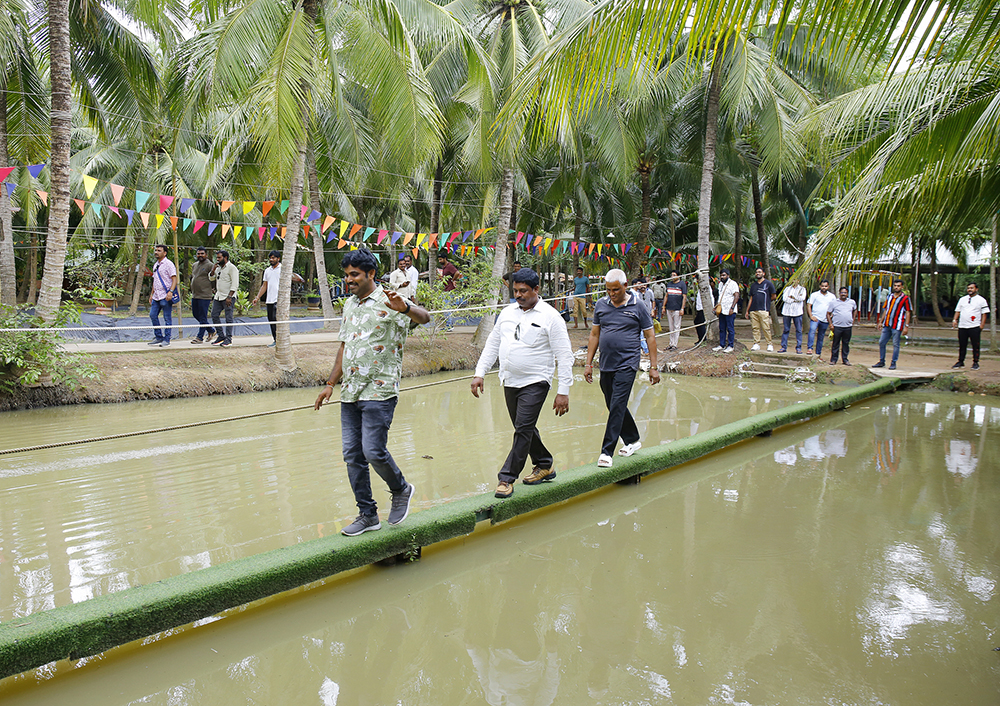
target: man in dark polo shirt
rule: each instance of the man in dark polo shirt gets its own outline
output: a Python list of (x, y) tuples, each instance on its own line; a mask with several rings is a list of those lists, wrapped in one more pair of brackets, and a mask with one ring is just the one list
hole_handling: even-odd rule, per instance
[(644, 337), (649, 349), (649, 372), (650, 384), (657, 384), (660, 378), (657, 366), (657, 352), (652, 319), (648, 306), (639, 295), (627, 288), (627, 277), (621, 269), (611, 269), (605, 277), (607, 295), (595, 304), (592, 328), (589, 337), (584, 379), (592, 384), (592, 362), (596, 352), (600, 348), (600, 384), (609, 412), (598, 467), (611, 467), (613, 463), (612, 455), (620, 437), (625, 445), (619, 451), (620, 456), (630, 456), (641, 447), (639, 432), (634, 420), (627, 408), (628, 401), (640, 362), (640, 339)]

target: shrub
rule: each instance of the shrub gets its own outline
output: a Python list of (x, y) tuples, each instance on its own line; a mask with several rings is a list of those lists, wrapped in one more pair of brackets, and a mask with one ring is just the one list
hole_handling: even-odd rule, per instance
[[(62, 338), (58, 332), (37, 330), (33, 326), (46, 326), (27, 305), (15, 307), (0, 306), (0, 393), (10, 394), (22, 387), (32, 386), (47, 378), (55, 384), (62, 384), (74, 389), (80, 386), (85, 379), (97, 379), (97, 369), (87, 362), (84, 357), (66, 352), (62, 347)], [(61, 327), (67, 324), (80, 322), (80, 309), (72, 304), (63, 304), (58, 311), (52, 327)]]

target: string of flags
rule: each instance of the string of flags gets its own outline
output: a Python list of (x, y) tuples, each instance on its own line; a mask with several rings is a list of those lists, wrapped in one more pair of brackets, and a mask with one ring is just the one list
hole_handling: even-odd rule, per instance
[[(261, 242), (266, 234), (269, 239), (284, 239), (287, 226), (280, 223), (252, 225), (196, 218), (198, 211), (209, 209), (245, 218), (257, 210), (262, 218), (281, 216), (287, 222), (288, 200), (263, 200), (247, 201), (182, 198), (134, 189), (80, 174), (86, 197), (72, 199), (82, 216), (90, 210), (100, 219), (106, 210), (131, 224), (137, 216), (143, 226), (159, 229), (166, 224), (178, 231), (203, 232), (204, 236), (250, 240), (255, 234)], [(302, 238), (317, 233), (329, 243), (336, 240), (338, 249), (349, 247), (354, 250), (361, 244), (378, 247), (409, 247), (415, 256), (421, 251), (445, 250), (463, 255), (479, 252), (482, 247), (493, 248), (493, 244), (477, 242), (490, 228), (434, 233), (418, 233), (388, 230), (351, 222), (302, 205), (300, 216)], [(564, 239), (510, 230), (514, 247), (535, 254), (570, 254), (611, 263), (619, 262), (638, 244), (634, 243), (596, 243)], [(675, 253), (646, 244), (643, 248), (643, 257), (655, 256), (647, 269), (662, 271), (675, 265), (697, 267), (697, 256), (685, 253)], [(0, 182), (6, 182), (7, 196), (12, 197), (19, 184), (6, 180), (18, 167), (0, 167)], [(114, 205), (91, 201), (98, 185), (104, 183), (111, 193)], [(38, 179), (46, 163), (23, 166), (34, 179)], [(735, 254), (711, 256), (711, 265), (735, 261)], [(127, 190), (133, 192), (132, 208), (123, 207), (121, 203)], [(761, 266), (758, 261), (746, 256), (740, 256), (743, 266)], [(33, 189), (43, 204), (48, 206), (48, 191)], [(780, 266), (771, 268), (790, 274), (794, 268)]]

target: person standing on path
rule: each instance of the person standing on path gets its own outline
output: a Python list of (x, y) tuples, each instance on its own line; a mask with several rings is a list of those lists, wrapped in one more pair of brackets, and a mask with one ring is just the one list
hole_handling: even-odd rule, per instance
[(655, 305), (653, 317), (658, 320), (662, 319), (664, 301), (666, 297), (666, 284), (661, 280), (655, 280), (651, 286), (654, 296), (654, 301)]
[(959, 354), (958, 362), (951, 367), (956, 368), (964, 367), (968, 344), (972, 344), (973, 359), (972, 370), (979, 370), (981, 332), (986, 322), (986, 315), (990, 313), (989, 306), (985, 298), (978, 294), (978, 285), (970, 282), (967, 287), (967, 294), (959, 300), (956, 306), (951, 328), (958, 328)]
[(901, 279), (895, 279), (892, 284), (892, 292), (886, 302), (885, 313), (882, 319), (882, 331), (879, 343), (880, 359), (872, 368), (880, 368), (885, 367), (886, 346), (891, 337), (893, 343), (893, 353), (889, 369), (894, 371), (899, 356), (901, 335), (907, 335), (909, 328), (909, 322), (912, 312), (912, 305), (909, 297), (903, 290), (903, 283)]
[(441, 251), (438, 256), (439, 274), (445, 283), (443, 289), (446, 294), (446, 304), (449, 308), (446, 318), (445, 326), (447, 331), (451, 331), (453, 329), (455, 318), (452, 308), (460, 306), (460, 300), (455, 291), (457, 287), (457, 281), (461, 276), (458, 269), (449, 259), (449, 254), (445, 251)]
[(499, 378), (503, 388), (507, 409), (514, 427), (514, 433), (511, 449), (498, 474), (497, 498), (507, 498), (513, 494), (513, 486), (530, 455), (533, 465), (532, 472), (522, 480), (526, 486), (555, 480), (552, 455), (542, 441), (536, 425), (550, 387), (554, 372), (558, 365), (558, 387), (553, 406), (556, 415), (561, 416), (569, 411), (569, 390), (573, 382), (573, 354), (565, 322), (554, 308), (539, 298), (539, 279), (537, 273), (527, 267), (511, 275), (516, 303), (510, 304), (501, 311), (477, 363), (470, 390), (477, 399), (484, 388), (484, 377), (499, 357), (500, 365)]
[(720, 273), (719, 295), (718, 296), (720, 341), (718, 346), (712, 348), (714, 352), (732, 353), (735, 345), (735, 319), (738, 312), (738, 305), (740, 297), (740, 290), (739, 285), (736, 281), (731, 279), (729, 269), (722, 269)]
[(400, 255), (397, 268), (390, 273), (389, 280), (390, 288), (406, 300), (414, 301), (416, 292), (415, 286), (408, 273), (408, 265), (407, 256)]
[[(218, 250), (216, 257), (216, 263), (209, 275), (209, 279), (216, 282), (216, 291), (212, 305), (212, 320), (215, 325), (217, 337), (211, 344), (222, 347), (232, 346), (233, 321), (234, 323), (233, 309), (239, 287), (239, 276), (238, 269), (229, 259), (229, 253), (225, 250)], [(226, 327), (221, 327), (220, 314), (225, 313)]]
[(264, 295), (267, 314), (267, 318), (271, 323), (270, 328), (272, 335), (272, 343), (267, 347), (274, 347), (276, 343), (276, 323), (277, 319), (276, 308), (281, 267), (281, 252), (272, 249), (269, 254), (270, 266), (264, 270), (261, 288), (251, 304), (255, 306)]
[(198, 247), (196, 251), (196, 261), (192, 266), (190, 287), (192, 295), (192, 314), (201, 326), (191, 340), (191, 344), (200, 344), (215, 333), (214, 328), (208, 326), (208, 319), (211, 301), (214, 297), (215, 289), (209, 277), (212, 267), (212, 263), (208, 261), (206, 248)]
[(388, 522), (392, 525), (402, 522), (408, 514), (414, 486), (407, 482), (387, 448), (388, 433), (398, 400), (404, 343), (411, 323), (427, 324), (431, 315), (424, 309), (381, 287), (377, 280), (378, 261), (369, 249), (362, 247), (345, 254), (342, 261), (349, 296), (344, 303), (337, 356), (326, 385), (315, 401), (314, 407), (317, 411), (332, 395), (334, 385), (342, 380), (340, 400), (343, 457), (360, 515), (341, 532), (347, 537), (382, 528), (371, 488), (370, 467), (387, 483), (392, 496)]
[(839, 292), (839, 298), (830, 305), (827, 311), (827, 321), (833, 328), (834, 334), (831, 349), (831, 356), (830, 365), (835, 365), (839, 355), (844, 365), (850, 365), (848, 358), (850, 350), (850, 343), (853, 331), (854, 313), (857, 309), (857, 303), (849, 297), (849, 291), (847, 287), (840, 287)]
[(512, 275), (521, 269), (522, 266), (520, 261), (514, 261), (511, 271), (504, 274), (502, 278), (508, 287), (509, 295), (509, 303), (515, 303), (516, 300), (513, 291), (513, 282)]
[(766, 279), (763, 269), (758, 267), (755, 272), (755, 282), (751, 283), (749, 290), (750, 302), (746, 316), (751, 322), (754, 342), (750, 349), (754, 351), (760, 350), (762, 333), (767, 345), (767, 351), (773, 351), (770, 311), (770, 305), (776, 294), (775, 288), (772, 282)]
[(805, 288), (797, 282), (793, 281), (786, 286), (782, 294), (783, 308), (783, 332), (781, 342), (781, 347), (778, 352), (783, 353), (787, 352), (787, 344), (791, 326), (795, 327), (796, 344), (795, 353), (801, 354), (803, 314), (803, 309), (807, 294)]
[(644, 301), (634, 292), (628, 291), (626, 274), (621, 269), (612, 269), (605, 275), (606, 295), (595, 304), (591, 331), (589, 337), (584, 377), (587, 383), (593, 383), (592, 363), (598, 348), (600, 348), (600, 384), (609, 413), (597, 466), (607, 468), (613, 465), (613, 454), (619, 438), (625, 443), (618, 453), (622, 456), (629, 456), (641, 448), (639, 430), (627, 406), (640, 361), (640, 337), (644, 337), (649, 350), (649, 377), (651, 386), (657, 384), (660, 379), (657, 363), (657, 351), (652, 319)]
[[(175, 266), (167, 257), (167, 250), (165, 245), (159, 244), (154, 247), (154, 256), (157, 261), (153, 269), (153, 283), (150, 298), (150, 319), (153, 325), (154, 340), (147, 345), (169, 347), (172, 331), (172, 316), (173, 296), (178, 292), (179, 280)], [(163, 312), (163, 323), (164, 327), (161, 332), (159, 314)]]
[[(696, 287), (695, 313), (694, 320), (695, 329), (697, 336), (697, 343), (701, 343), (705, 338), (707, 332), (706, 319), (703, 307), (700, 287)], [(715, 287), (710, 284), (710, 292), (712, 297), (711, 308), (714, 309), (717, 298), (717, 292)]]
[(808, 347), (807, 353), (811, 355), (815, 352), (816, 356), (821, 356), (822, 345), (829, 325), (827, 315), (828, 308), (837, 299), (829, 290), (829, 280), (821, 280), (819, 290), (811, 294), (806, 304), (806, 315), (809, 320)]
[(573, 292), (573, 310), (574, 328), (578, 328), (578, 320), (582, 318), (584, 324), (584, 328), (588, 328), (587, 313), (587, 299), (590, 292), (590, 283), (589, 278), (585, 276), (582, 268), (578, 266), (573, 282), (574, 289)]
[(687, 282), (681, 280), (677, 271), (673, 269), (670, 274), (670, 278), (666, 284), (666, 297), (664, 305), (667, 315), (668, 329), (670, 333), (668, 350), (675, 350), (678, 345), (683, 312), (687, 303), (686, 296), (688, 289)]

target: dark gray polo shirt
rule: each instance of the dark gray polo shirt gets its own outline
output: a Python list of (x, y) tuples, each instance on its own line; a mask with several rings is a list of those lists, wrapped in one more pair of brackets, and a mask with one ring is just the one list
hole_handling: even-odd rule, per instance
[(627, 301), (620, 307), (615, 307), (606, 295), (596, 303), (593, 315), (593, 323), (600, 327), (599, 347), (600, 351), (599, 367), (601, 371), (613, 371), (629, 369), (638, 370), (640, 360), (640, 340), (643, 331), (653, 327), (653, 322), (647, 304), (633, 291), (629, 291)]

